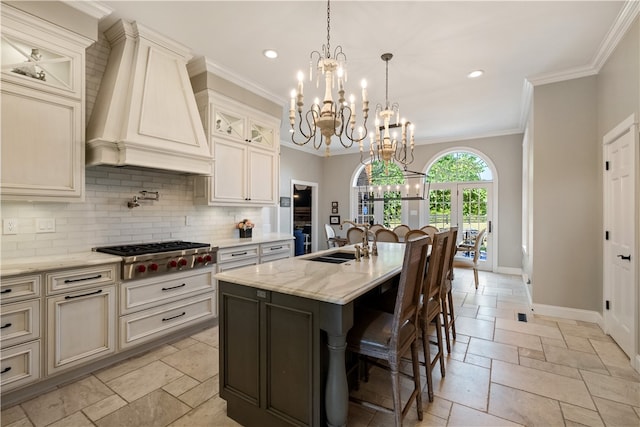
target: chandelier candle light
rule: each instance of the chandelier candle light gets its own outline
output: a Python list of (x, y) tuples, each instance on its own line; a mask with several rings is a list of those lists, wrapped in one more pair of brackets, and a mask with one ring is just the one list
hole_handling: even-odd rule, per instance
[[(376, 161), (383, 161), (387, 166), (390, 162), (394, 161), (404, 166), (406, 171), (406, 166), (414, 161), (414, 157), (413, 153), (415, 144), (414, 137), (414, 125), (404, 118), (400, 119), (399, 106), (397, 102), (390, 104), (388, 97), (388, 65), (393, 56), (391, 53), (385, 53), (380, 57), (386, 64), (386, 82), (385, 105), (377, 104), (376, 109), (375, 133), (369, 135), (370, 139), (369, 154), (371, 162)], [(401, 128), (401, 145), (398, 142), (396, 133), (390, 134), (390, 129)], [(361, 158), (361, 163), (366, 164), (363, 159), (364, 149), (362, 141), (359, 141), (359, 147)], [(407, 140), (407, 127), (410, 133), (409, 140)], [(390, 121), (395, 116), (395, 124)]]
[[(301, 146), (313, 140), (314, 148), (319, 149), (322, 144), (322, 137), (324, 137), (325, 149), (325, 156), (330, 156), (331, 136), (337, 136), (343, 147), (348, 148), (352, 146), (354, 142), (361, 144), (367, 135), (366, 123), (369, 110), (367, 96), (366, 81), (362, 79), (362, 124), (355, 135), (356, 121), (355, 96), (351, 95), (348, 104), (345, 98), (345, 84), (347, 80), (347, 73), (345, 68), (346, 58), (341, 46), (336, 47), (332, 58), (330, 44), (330, 1), (327, 1), (327, 44), (322, 46), (322, 51), (312, 51), (310, 55), (311, 60), (308, 80), (313, 81), (313, 70), (315, 61), (316, 73), (316, 87), (319, 86), (320, 74), (324, 74), (325, 86), (324, 99), (321, 106), (317, 97), (307, 111), (303, 113), (304, 105), (303, 88), (304, 74), (299, 70), (297, 89), (292, 90), (289, 117), (291, 126), (292, 142)], [(302, 140), (296, 140), (296, 109), (298, 114), (298, 131), (302, 136)], [(336, 103), (333, 99), (332, 91), (335, 87), (336, 78), (338, 91)], [(321, 136), (317, 138), (318, 130)]]

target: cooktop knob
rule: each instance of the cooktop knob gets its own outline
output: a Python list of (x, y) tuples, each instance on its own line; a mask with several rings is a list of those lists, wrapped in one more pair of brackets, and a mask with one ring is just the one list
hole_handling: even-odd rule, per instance
[(206, 255), (205, 257), (205, 261), (207, 262), (211, 262), (212, 260), (212, 256), (210, 255)]
[(197, 257), (196, 262), (198, 263), (202, 263), (204, 262), (204, 258), (202, 256), (198, 256), (200, 257)]
[(169, 260), (168, 267), (171, 268), (176, 268), (178, 264), (177, 261), (173, 260), (171, 260), (170, 262)]
[(152, 271), (157, 271), (159, 266), (157, 265), (159, 264), (153, 263), (149, 265), (149, 269)]
[(146, 266), (144, 265), (138, 265), (137, 267), (137, 271), (140, 273), (142, 273), (146, 272)]

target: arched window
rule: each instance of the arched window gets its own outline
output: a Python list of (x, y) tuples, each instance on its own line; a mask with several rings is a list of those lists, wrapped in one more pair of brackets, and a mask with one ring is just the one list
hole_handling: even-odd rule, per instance
[[(431, 164), (427, 172), (427, 179), (430, 183), (428, 211), (428, 215), (425, 219), (428, 224), (432, 224), (441, 229), (446, 229), (453, 225), (458, 226), (458, 239), (467, 242), (472, 242), (480, 230), (485, 229), (489, 232), (491, 221), (491, 195), (493, 176), (491, 169), (484, 160), (474, 153), (463, 151), (446, 153)], [(481, 260), (487, 258), (486, 234), (481, 247)]]
[(405, 177), (402, 170), (397, 164), (375, 161), (362, 167), (356, 179), (354, 190), (356, 205), (356, 223), (381, 223), (387, 227), (392, 228), (402, 223), (402, 202), (399, 198), (405, 184)]

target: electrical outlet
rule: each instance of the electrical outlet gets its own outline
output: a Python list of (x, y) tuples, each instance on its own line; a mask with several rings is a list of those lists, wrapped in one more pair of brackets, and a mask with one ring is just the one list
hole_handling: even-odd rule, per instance
[(9, 219), (4, 219), (3, 222), (3, 234), (7, 235), (11, 235), (19, 233), (18, 232), (18, 223), (17, 219), (13, 218)]

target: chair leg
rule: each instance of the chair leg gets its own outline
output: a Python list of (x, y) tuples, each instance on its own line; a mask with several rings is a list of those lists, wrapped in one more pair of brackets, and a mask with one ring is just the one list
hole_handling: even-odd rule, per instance
[(473, 270), (474, 272), (475, 288), (478, 289), (479, 284), (478, 271), (475, 267)]
[(435, 321), (436, 319), (436, 329), (437, 341), (439, 349), (437, 358), (439, 358), (440, 367), (441, 375), (444, 379), (445, 375), (444, 354), (443, 344), (442, 329), (442, 324), (439, 316), (436, 316)]
[(395, 426), (400, 427), (402, 424), (402, 415), (403, 409), (401, 401), (400, 392), (400, 387), (398, 366), (398, 362), (395, 361), (390, 363), (392, 386), (393, 400), (394, 408), (394, 412)]
[(447, 353), (451, 354), (451, 347), (449, 335), (449, 312), (447, 300), (445, 295), (440, 301), (442, 309), (441, 311), (443, 320), (446, 343)]
[(418, 419), (423, 420), (422, 396), (420, 380), (419, 365), (419, 361), (417, 339), (411, 344), (412, 362), (413, 368), (414, 384), (417, 391), (416, 396), (416, 404)]
[(452, 332), (452, 336), (455, 341), (456, 337), (455, 320), (454, 306), (452, 294), (452, 290), (447, 293), (448, 306), (448, 310), (450, 318), (450, 327)]
[(422, 334), (423, 350), (425, 361), (425, 368), (427, 381), (428, 397), (429, 402), (433, 402), (434, 397), (433, 394), (433, 382), (431, 370), (431, 359), (429, 346), (428, 327), (428, 323), (423, 321), (422, 324)]

